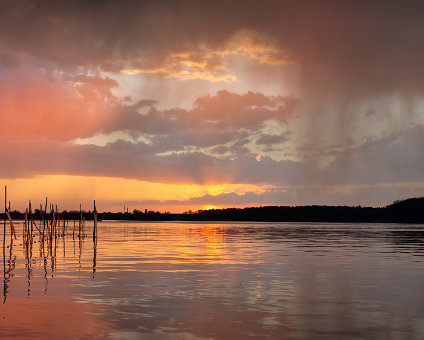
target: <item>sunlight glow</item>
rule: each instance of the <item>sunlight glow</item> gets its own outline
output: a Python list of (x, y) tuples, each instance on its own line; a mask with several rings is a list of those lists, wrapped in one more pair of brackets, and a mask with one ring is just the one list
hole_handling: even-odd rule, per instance
[(220, 209), (223, 208), (218, 206), (212, 205), (205, 205), (203, 206), (202, 206), (201, 210), (209, 210), (216, 209)]
[(30, 178), (0, 179), (0, 184), (8, 186), (8, 198), (11, 202), (11, 209), (23, 210), (27, 205), (30, 199), (35, 207), (44, 201), (47, 196), (49, 201), (58, 204), (60, 210), (71, 210), (79, 208), (80, 202), (85, 210), (91, 209), (94, 198), (100, 211), (122, 211), (124, 206), (128, 207), (129, 211), (136, 209), (144, 209), (175, 212), (182, 212), (190, 209), (194, 211), (199, 210), (202, 205), (210, 207), (217, 208), (217, 206), (193, 202), (190, 200), (200, 198), (204, 195), (216, 196), (220, 194), (233, 192), (239, 194), (250, 192), (263, 192), (264, 187), (251, 184), (230, 184), (208, 185), (184, 184), (173, 184), (157, 183), (132, 179), (107, 177), (74, 176), (66, 175), (49, 175)]
[(228, 68), (229, 57), (236, 57), (240, 59), (251, 60), (260, 64), (275, 65), (283, 65), (290, 62), (287, 52), (280, 49), (275, 45), (269, 42), (264, 42), (264, 37), (259, 36), (259, 34), (253, 30), (248, 30), (244, 29), (239, 31), (220, 49), (209, 49), (205, 47), (198, 50), (192, 50), (169, 54), (158, 66), (152, 67), (130, 68), (122, 69), (121, 73), (130, 75), (143, 74), (158, 74), (166, 78), (175, 78), (179, 80), (195, 80), (193, 79), (207, 80), (211, 82), (239, 82), (239, 80)]

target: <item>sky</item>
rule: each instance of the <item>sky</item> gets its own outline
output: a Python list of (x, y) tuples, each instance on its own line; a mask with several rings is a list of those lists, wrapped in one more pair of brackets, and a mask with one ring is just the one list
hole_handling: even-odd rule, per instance
[(44, 202), (46, 195), (62, 209), (91, 208), (94, 198), (100, 211), (121, 211), (125, 208), (178, 212), (211, 208), (271, 205), (303, 205), (318, 204), (384, 206), (398, 199), (424, 195), (424, 3), (420, 1), (273, 1), (269, 0), (197, 1), (74, 1), (0, 0), (0, 185), (6, 185), (13, 209), (23, 209), (29, 199), (35, 204)]

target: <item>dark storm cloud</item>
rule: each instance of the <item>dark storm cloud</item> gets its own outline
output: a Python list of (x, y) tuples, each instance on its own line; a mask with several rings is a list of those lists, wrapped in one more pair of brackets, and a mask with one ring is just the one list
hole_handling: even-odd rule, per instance
[(420, 125), (407, 129), (401, 133), (394, 134), (390, 136), (379, 139), (369, 141), (356, 148), (353, 148), (340, 152), (326, 170), (326, 174), (331, 179), (333, 183), (362, 184), (403, 182), (419, 182), (424, 180), (424, 160), (422, 153), (424, 142), (424, 126)]
[(137, 66), (152, 66), (171, 52), (183, 51), (197, 48), (202, 44), (217, 48), (237, 31), (246, 27), (263, 33), (291, 55), (294, 61), (302, 66), (304, 85), (318, 91), (323, 88), (337, 89), (348, 95), (360, 95), (384, 91), (414, 91), (422, 89), (424, 40), (424, 3), (419, 1), (266, 1), (259, 3), (255, 1), (32, 1), (12, 1), (2, 0), (0, 18), (1, 57), (4, 64), (12, 63), (11, 52), (18, 61), (26, 54), (55, 62), (62, 66), (99, 66), (120, 71), (123, 64)]
[(8, 178), (27, 177), (39, 174), (65, 174), (99, 176), (108, 176), (146, 180), (165, 183), (182, 183), (201, 184), (224, 183), (285, 183), (289, 181), (293, 183), (303, 183), (305, 175), (308, 179), (312, 179), (313, 165), (300, 162), (283, 161), (277, 162), (265, 157), (259, 162), (253, 157), (246, 155), (234, 159), (209, 156), (200, 152), (195, 152), (160, 156), (156, 155), (156, 147), (148, 144), (119, 141), (102, 146), (88, 145), (74, 145), (67, 143), (51, 142), (44, 140), (38, 140), (29, 144), (24, 142), (10, 141), (7, 146), (1, 146), (0, 150), (7, 161), (0, 169), (0, 177)]

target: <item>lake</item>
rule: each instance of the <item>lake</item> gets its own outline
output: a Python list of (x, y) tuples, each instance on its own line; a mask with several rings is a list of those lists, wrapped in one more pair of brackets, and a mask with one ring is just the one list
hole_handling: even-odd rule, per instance
[(66, 235), (43, 243), (38, 235), (34, 237), (32, 246), (22, 245), (22, 224), (17, 225), (17, 240), (12, 241), (8, 233), (3, 248), (0, 318), (0, 338), (39, 339), (53, 338), (106, 339), (294, 339), (424, 339), (424, 226), (395, 224), (241, 223), (160, 223), (104, 221), (98, 224), (98, 240), (93, 242), (90, 224), (86, 229), (87, 237), (72, 236), (70, 225)]

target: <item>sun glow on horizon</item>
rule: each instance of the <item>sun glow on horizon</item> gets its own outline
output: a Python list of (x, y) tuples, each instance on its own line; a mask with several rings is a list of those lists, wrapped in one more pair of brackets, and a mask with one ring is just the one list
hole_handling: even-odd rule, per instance
[(218, 209), (222, 209), (222, 207), (214, 205), (206, 205), (202, 206), (200, 210), (209, 210)]
[(1, 186), (8, 186), (8, 198), (11, 202), (12, 210), (23, 210), (27, 205), (30, 199), (34, 205), (44, 202), (47, 196), (49, 201), (57, 203), (60, 210), (71, 210), (79, 208), (80, 202), (87, 211), (91, 207), (95, 198), (99, 211), (109, 211), (113, 212), (122, 211), (124, 206), (130, 211), (137, 209), (142, 210), (146, 209), (164, 212), (169, 211), (173, 213), (183, 212), (189, 210), (199, 210), (220, 209), (221, 207), (216, 205), (193, 202), (206, 195), (214, 196), (230, 192), (241, 194), (252, 191), (261, 192), (264, 188), (251, 184), (216, 184), (210, 185), (160, 183), (131, 179), (108, 177), (59, 175), (48, 175), (29, 178), (0, 179)]

